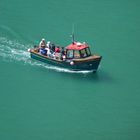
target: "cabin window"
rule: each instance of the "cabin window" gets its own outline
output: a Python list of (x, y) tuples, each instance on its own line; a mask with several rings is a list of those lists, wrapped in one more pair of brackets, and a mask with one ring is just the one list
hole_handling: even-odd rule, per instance
[(88, 48), (86, 48), (87, 55), (90, 56), (91, 54), (90, 49)]
[(75, 50), (74, 53), (74, 58), (80, 58), (80, 54), (79, 50)]
[(73, 50), (67, 50), (67, 58), (73, 58)]
[(81, 52), (81, 56), (82, 58), (87, 57), (86, 50), (84, 49), (79, 52)]

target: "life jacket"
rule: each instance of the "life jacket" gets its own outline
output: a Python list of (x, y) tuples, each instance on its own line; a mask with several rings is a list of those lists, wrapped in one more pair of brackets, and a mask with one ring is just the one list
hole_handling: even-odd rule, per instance
[(56, 47), (55, 49), (55, 53), (60, 53), (60, 49)]

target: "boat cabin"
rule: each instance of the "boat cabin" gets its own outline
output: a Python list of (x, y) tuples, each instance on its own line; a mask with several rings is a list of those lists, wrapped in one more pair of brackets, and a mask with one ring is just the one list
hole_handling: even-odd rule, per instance
[(85, 58), (91, 56), (91, 53), (89, 48), (87, 44), (78, 42), (73, 42), (73, 43), (67, 46), (66, 49), (66, 58), (69, 59), (74, 59)]

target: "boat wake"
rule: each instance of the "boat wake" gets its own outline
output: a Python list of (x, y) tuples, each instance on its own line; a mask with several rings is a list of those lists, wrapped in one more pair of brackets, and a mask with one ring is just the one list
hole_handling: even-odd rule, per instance
[(30, 54), (31, 53), (27, 52), (28, 48), (30, 48), (33, 46), (29, 44), (22, 44), (17, 41), (13, 40), (10, 40), (4, 37), (0, 37), (0, 55), (1, 59), (3, 59), (5, 61), (18, 61), (23, 63), (24, 64), (28, 64), (32, 66), (37, 66), (42, 67), (44, 68), (53, 70), (58, 72), (73, 73), (82, 73), (84, 74), (94, 72), (92, 71), (74, 71), (67, 69), (54, 66), (48, 65), (44, 63), (36, 61), (34, 61), (30, 58)]
[(6, 61), (23, 61), (25, 64), (27, 61), (27, 64), (30, 57), (29, 53), (26, 50), (32, 45), (25, 45), (21, 44), (17, 41), (8, 40), (8, 39), (4, 37), (0, 37), (0, 57)]
[(75, 71), (67, 69), (54, 66), (45, 65), (45, 63), (43, 67), (48, 68), (46, 69), (51, 69), (56, 71), (59, 72), (72, 73), (81, 73), (85, 74), (88, 73), (92, 73), (93, 71), (94, 70), (90, 71), (86, 70), (88, 71)]

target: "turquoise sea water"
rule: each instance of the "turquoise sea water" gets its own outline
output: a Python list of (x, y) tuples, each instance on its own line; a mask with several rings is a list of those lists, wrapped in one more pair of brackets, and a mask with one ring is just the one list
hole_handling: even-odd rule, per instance
[[(105, 1), (101, 0), (70, 0), (72, 1), (64, 0), (59, 1), (45, 0), (36, 1), (30, 0), (1, 0), (0, 3), (0, 88), (0, 139), (3, 140), (132, 140), (136, 140), (140, 139), (140, 86), (140, 54), (139, 56), (140, 48), (140, 2), (137, 0), (132, 1), (128, 0), (109, 0)], [(101, 64), (97, 73), (79, 72), (75, 72), (54, 67), (30, 59), (27, 49), (38, 43), (41, 38), (44, 38), (62, 46), (70, 44), (71, 40), (70, 36), (73, 23), (75, 26), (75, 32), (76, 40), (81, 41), (86, 41), (91, 47), (92, 52), (103, 56)]]

